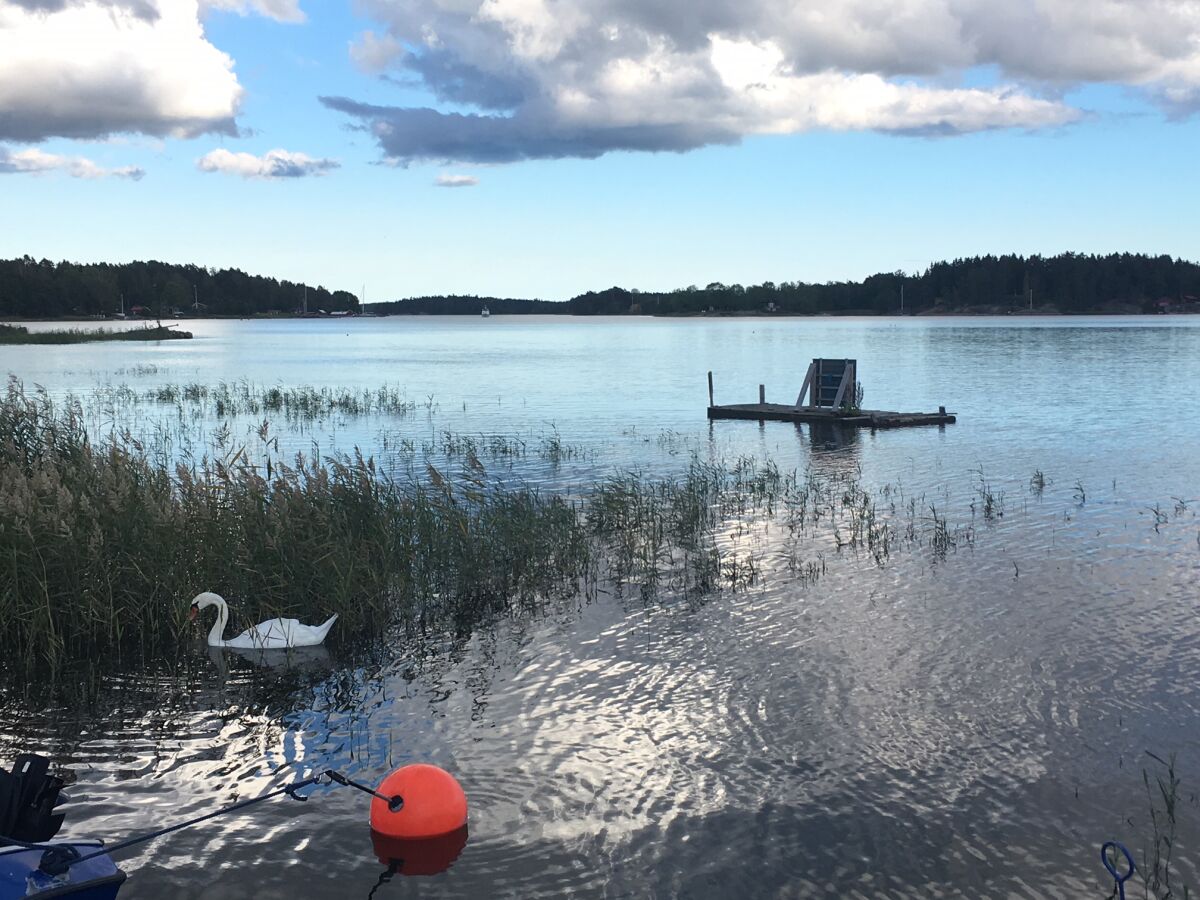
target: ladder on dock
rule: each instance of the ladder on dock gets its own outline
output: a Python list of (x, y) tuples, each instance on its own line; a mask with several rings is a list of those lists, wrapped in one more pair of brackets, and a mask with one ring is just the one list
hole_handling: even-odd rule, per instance
[[(811, 362), (795, 404), (796, 408), (827, 408), (834, 409), (854, 407), (856, 398), (856, 359), (825, 359), (817, 358)], [(804, 403), (807, 394), (810, 402)]]

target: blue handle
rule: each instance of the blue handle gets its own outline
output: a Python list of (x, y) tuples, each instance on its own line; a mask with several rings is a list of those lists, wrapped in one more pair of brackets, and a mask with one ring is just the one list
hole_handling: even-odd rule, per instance
[[(1102, 863), (1116, 882), (1119, 892), (1120, 900), (1125, 900), (1125, 883), (1136, 871), (1134, 860), (1128, 849), (1121, 843), (1114, 841), (1108, 841), (1102, 845), (1100, 852)], [(1108, 852), (1110, 848), (1120, 851), (1124, 856), (1128, 864), (1128, 869), (1123, 875), (1118, 872), (1115, 865), (1109, 858)]]

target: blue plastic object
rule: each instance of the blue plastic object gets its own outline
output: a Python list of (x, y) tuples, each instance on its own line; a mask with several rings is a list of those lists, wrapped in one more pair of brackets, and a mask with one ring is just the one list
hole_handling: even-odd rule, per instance
[[(1136, 871), (1136, 867), (1132, 856), (1124, 845), (1115, 841), (1108, 841), (1102, 845), (1100, 853), (1103, 864), (1115, 881), (1118, 889), (1120, 900), (1125, 900), (1125, 882), (1129, 880)], [(1110, 860), (1108, 852), (1110, 848), (1123, 854), (1128, 864), (1128, 870), (1122, 874), (1117, 871), (1114, 861)], [(1116, 855), (1114, 851), (1114, 860)]]
[[(61, 875), (51, 876), (39, 870), (44, 850), (0, 846), (0, 900), (56, 900), (61, 897), (76, 900), (115, 900), (119, 889), (126, 877), (107, 854), (83, 861), (71, 866)], [(73, 848), (81, 855), (91, 854), (104, 845), (98, 841), (53, 841), (52, 846)]]

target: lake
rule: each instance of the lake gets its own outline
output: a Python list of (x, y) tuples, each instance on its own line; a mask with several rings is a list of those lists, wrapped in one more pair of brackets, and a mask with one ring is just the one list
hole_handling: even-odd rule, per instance
[[(1154, 780), (1175, 752), (1181, 779), (1174, 881), (1197, 886), (1200, 621), (1200, 317), (630, 319), (491, 316), (322, 320), (186, 321), (194, 341), (0, 348), (1, 369), (58, 397), (83, 397), (94, 429), (127, 427), (171, 456), (226, 452), (261, 425), (261, 414), (222, 415), (146, 399), (165, 384), (394, 388), (410, 402), (403, 413), (331, 414), (270, 423), (284, 453), (363, 450), (395, 477), (421, 478), (427, 463), (453, 475), (466, 438), (496, 483), (530, 483), (584, 498), (597, 479), (628, 469), (670, 478), (695, 460), (769, 459), (785, 470), (856, 481), (920, 524), (943, 515), (956, 539), (938, 553), (919, 543), (882, 561), (831, 540), (804, 550), (821, 575), (798, 569), (779, 523), (724, 527), (713, 539), (755, 561), (755, 577), (738, 589), (677, 597), (615, 582), (563, 603), (368, 652), (347, 639), (283, 668), (189, 643), (173, 658), (99, 670), (93, 684), (0, 688), (0, 760), (22, 747), (44, 751), (74, 775), (66, 834), (120, 838), (266, 791), (312, 768), (334, 767), (372, 783), (404, 762), (434, 761), (459, 777), (471, 801), (469, 844), (445, 874), (388, 880), (371, 850), (362, 795), (323, 787), (304, 805), (281, 799), (121, 854), (130, 878), (121, 897), (307, 896), (752, 897), (1103, 897), (1113, 886), (1096, 857), (1103, 840), (1121, 839), (1138, 855), (1155, 840), (1143, 770)], [(714, 372), (716, 402), (794, 399), (811, 357), (855, 357), (868, 408), (957, 412), (956, 425), (873, 432), (705, 419), (707, 371)], [(219, 444), (210, 435), (228, 420), (232, 436)]]

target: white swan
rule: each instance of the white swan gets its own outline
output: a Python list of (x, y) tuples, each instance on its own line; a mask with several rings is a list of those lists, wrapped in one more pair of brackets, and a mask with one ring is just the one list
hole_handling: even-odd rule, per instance
[(312, 646), (321, 644), (337, 618), (336, 613), (320, 626), (305, 625), (294, 619), (277, 618), (265, 621), (228, 640), (222, 637), (228, 620), (228, 608), (224, 598), (212, 592), (203, 592), (192, 599), (189, 618), (194, 620), (201, 609), (211, 606), (217, 606), (217, 618), (208, 635), (208, 646), (241, 649), (277, 649)]

